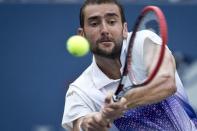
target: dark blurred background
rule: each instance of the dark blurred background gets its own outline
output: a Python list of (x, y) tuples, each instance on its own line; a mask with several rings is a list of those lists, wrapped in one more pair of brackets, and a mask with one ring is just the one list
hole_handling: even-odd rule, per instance
[[(76, 79), (91, 62), (91, 53), (82, 58), (76, 58), (67, 53), (65, 46), (66, 41), (70, 36), (75, 34), (79, 25), (78, 14), (82, 0), (0, 0), (0, 90), (0, 117), (0, 131), (63, 131), (61, 124), (62, 116), (64, 108), (65, 95), (69, 83)], [(197, 102), (195, 94), (197, 91), (197, 45), (197, 26), (195, 26), (197, 22), (197, 0), (157, 0), (155, 3), (155, 0), (120, 0), (125, 7), (126, 15), (130, 31), (138, 14), (143, 7), (150, 4), (157, 5), (162, 8), (166, 16), (169, 28), (169, 46), (175, 56), (177, 63), (177, 67), (183, 81), (193, 107), (197, 110)]]

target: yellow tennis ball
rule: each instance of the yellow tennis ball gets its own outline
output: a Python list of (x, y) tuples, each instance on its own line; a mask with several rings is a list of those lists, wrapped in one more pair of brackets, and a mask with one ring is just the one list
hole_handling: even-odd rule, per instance
[(67, 49), (69, 53), (77, 57), (81, 57), (85, 55), (89, 52), (89, 44), (87, 40), (88, 39), (86, 39), (83, 37), (79, 35), (75, 35), (71, 37), (67, 40)]

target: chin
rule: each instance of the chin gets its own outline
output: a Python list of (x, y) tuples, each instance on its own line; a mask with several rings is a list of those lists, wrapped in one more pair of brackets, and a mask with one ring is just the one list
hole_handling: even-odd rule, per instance
[(111, 55), (113, 51), (113, 48), (103, 48), (105, 49), (99, 49), (101, 50), (99, 51), (104, 53), (102, 54)]

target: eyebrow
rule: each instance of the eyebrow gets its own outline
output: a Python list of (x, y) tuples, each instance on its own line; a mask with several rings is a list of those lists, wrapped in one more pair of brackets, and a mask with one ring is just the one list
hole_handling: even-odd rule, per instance
[(108, 13), (104, 16), (107, 17), (120, 17), (115, 13)]
[[(103, 16), (105, 17), (120, 17), (115, 13), (108, 13)], [(95, 20), (101, 17), (99, 16), (92, 16), (88, 18), (88, 22), (89, 21)]]
[(88, 21), (92, 21), (95, 20), (99, 18), (99, 16), (92, 16), (88, 18)]

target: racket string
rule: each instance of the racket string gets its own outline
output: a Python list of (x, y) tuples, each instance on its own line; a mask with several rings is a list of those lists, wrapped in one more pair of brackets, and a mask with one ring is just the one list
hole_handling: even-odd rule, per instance
[[(167, 43), (167, 27), (165, 19), (165, 17), (162, 12), (158, 7), (154, 6), (148, 6), (143, 9), (134, 26), (133, 31), (129, 40), (127, 51), (127, 54), (125, 59), (125, 63), (121, 80), (119, 86), (116, 91), (114, 97), (115, 98), (119, 100), (122, 96), (124, 96), (127, 91), (133, 88), (143, 86), (149, 83), (155, 76), (156, 75), (163, 60), (165, 48), (165, 46)], [(159, 42), (161, 46), (161, 50), (157, 52), (150, 49), (145, 56), (145, 57), (143, 56), (143, 52), (144, 48), (139, 44), (144, 43), (143, 38), (150, 38), (153, 43), (156, 44), (158, 43), (157, 39), (159, 35), (159, 37), (163, 41)], [(141, 32), (139, 36), (139, 39), (137, 35), (137, 33)], [(145, 58), (146, 57), (145, 62), (144, 62), (141, 58)], [(153, 57), (156, 55), (158, 55), (158, 57), (157, 58)], [(146, 63), (146, 64), (144, 68), (143, 63)], [(150, 54), (153, 54), (153, 56), (150, 56)], [(151, 32), (155, 32), (153, 33), (151, 35)], [(148, 68), (148, 72), (146, 69)], [(150, 64), (151, 66), (148, 65)]]

